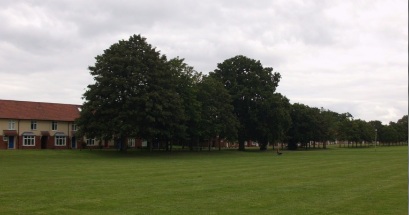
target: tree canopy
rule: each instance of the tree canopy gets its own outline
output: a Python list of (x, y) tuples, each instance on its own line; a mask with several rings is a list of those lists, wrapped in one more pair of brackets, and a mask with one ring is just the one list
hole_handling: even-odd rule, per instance
[(177, 77), (166, 57), (145, 41), (147, 40), (139, 35), (133, 35), (127, 40), (122, 40), (114, 44), (101, 55), (97, 55), (95, 65), (89, 67), (90, 73), (94, 76), (95, 84), (89, 85), (84, 95), (84, 102), (78, 124), (83, 135), (89, 137), (116, 138), (139, 137), (147, 139), (159, 138), (169, 140), (185, 130), (184, 122), (185, 118), (182, 98), (176, 91), (177, 86), (175, 81)]
[[(271, 135), (275, 132), (274, 124), (279, 125), (276, 127), (285, 129), (283, 124), (289, 124), (285, 108), (288, 102), (284, 97), (274, 93), (281, 77), (279, 73), (273, 73), (273, 68), (269, 67), (264, 67), (260, 62), (238, 54), (238, 56), (228, 59), (218, 64), (215, 71), (210, 73), (210, 76), (221, 82), (232, 97), (232, 103), (234, 107), (234, 112), (240, 123), (238, 135), (239, 150), (245, 150), (244, 141), (251, 140), (260, 141), (263, 146), (261, 149), (265, 149), (265, 146), (269, 140), (272, 141), (282, 134)], [(276, 116), (281, 115), (281, 117)]]
[(299, 144), (304, 146), (311, 141), (318, 141), (322, 142), (340, 140), (359, 142), (369, 142), (377, 140), (389, 143), (408, 140), (408, 119), (407, 114), (396, 122), (391, 122), (385, 126), (379, 121), (366, 122), (355, 118), (349, 113), (340, 114), (323, 108), (317, 108), (297, 103), (293, 104), (283, 95), (276, 92), (281, 77), (280, 73), (274, 72), (272, 67), (264, 67), (260, 61), (240, 55), (225, 60), (217, 65), (216, 69), (205, 76), (184, 62), (183, 58), (177, 57), (169, 60), (140, 35), (133, 35), (127, 40), (121, 40), (112, 45), (101, 54), (95, 57), (95, 65), (88, 68), (96, 83), (89, 84), (83, 96), (84, 100), (77, 124), (79, 128), (77, 135), (107, 140), (116, 139), (122, 150), (126, 148), (124, 141), (128, 138), (138, 138), (147, 140), (151, 147), (153, 142), (158, 141), (188, 144), (191, 149), (200, 142), (222, 139), (239, 143), (239, 150), (245, 150), (245, 141), (257, 141), (261, 150), (266, 150), (269, 143), (288, 142), (289, 149), (296, 149)]

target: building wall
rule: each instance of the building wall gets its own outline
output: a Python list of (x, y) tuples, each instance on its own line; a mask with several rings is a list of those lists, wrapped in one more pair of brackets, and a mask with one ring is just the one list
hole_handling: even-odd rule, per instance
[(1, 135), (0, 140), (0, 149), (7, 149), (7, 142), (3, 141), (3, 135)]
[[(14, 136), (14, 149), (69, 149), (74, 148), (79, 149), (99, 149), (118, 148), (118, 144), (114, 140), (110, 140), (106, 141), (105, 140), (95, 139), (93, 145), (87, 145), (87, 138), (76, 138), (74, 136), (74, 131), (72, 129), (73, 122), (67, 122), (57, 121), (57, 129), (52, 131), (52, 121), (44, 120), (36, 120), (37, 126), (35, 129), (31, 129), (31, 124), (32, 120), (2, 119), (0, 119), (0, 149), (8, 149), (8, 141), (4, 141), (4, 136), (4, 131), (9, 131), (8, 126), (10, 120), (15, 120), (15, 132), (18, 134)], [(34, 134), (34, 145), (28, 146), (23, 145), (24, 139), (23, 135), (26, 131)], [(57, 146), (55, 143), (56, 138), (55, 134), (63, 132), (65, 136), (65, 146)], [(128, 145), (128, 149), (129, 148), (142, 148), (142, 140), (137, 138), (133, 138), (135, 143), (133, 146)], [(73, 138), (75, 138), (76, 143), (73, 148), (72, 142)], [(42, 132), (48, 132), (49, 136), (43, 136)], [(123, 143), (128, 144), (128, 140)]]
[[(39, 149), (43, 148), (52, 149), (68, 149), (72, 147), (71, 142), (73, 135), (72, 126), (73, 122), (67, 122), (57, 121), (57, 129), (52, 131), (52, 121), (42, 120), (37, 120), (37, 129), (31, 129), (31, 120), (0, 119), (0, 149), (8, 149), (8, 141), (4, 141), (4, 130), (8, 130), (9, 120), (15, 120), (15, 131), (17, 132), (17, 136), (14, 136), (14, 149)], [(35, 142), (34, 146), (23, 146), (23, 133), (30, 132), (34, 134), (35, 138)], [(65, 146), (59, 146), (55, 145), (55, 134), (58, 132), (62, 132), (65, 136)], [(50, 135), (46, 137), (42, 137), (42, 132), (47, 131)], [(45, 138), (45, 143), (42, 147), (42, 138)], [(79, 148), (78, 143), (77, 143), (75, 148)]]
[[(9, 121), (11, 119), (0, 119), (0, 149), (8, 149), (8, 141), (4, 141), (4, 135), (3, 130), (10, 130), (8, 129)], [(15, 125), (15, 129), (19, 128), (18, 127), (18, 120), (14, 120), (16, 124)], [(14, 143), (15, 143), (14, 145), (16, 146), (16, 138), (15, 136)], [(14, 148), (16, 148), (15, 146)]]
[[(8, 121), (10, 120), (6, 119), (0, 119), (0, 125), (1, 133), (3, 130), (7, 130), (8, 128)], [(0, 134), (3, 135), (3, 133)]]

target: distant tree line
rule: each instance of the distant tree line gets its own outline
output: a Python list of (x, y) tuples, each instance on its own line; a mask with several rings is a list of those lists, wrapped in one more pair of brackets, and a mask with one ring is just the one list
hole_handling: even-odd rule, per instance
[(400, 143), (407, 143), (408, 137), (408, 115), (404, 116), (396, 122), (390, 122), (389, 125), (384, 125), (379, 121), (372, 121), (368, 122), (358, 119), (354, 119), (350, 113), (344, 113), (340, 114), (332, 111), (321, 108), (309, 107), (305, 105), (296, 103), (296, 104), (291, 105), (291, 114), (292, 124), (288, 132), (288, 145), (290, 149), (295, 149), (300, 145), (307, 148), (310, 142), (322, 142), (324, 149), (327, 142), (346, 142), (347, 146), (356, 146), (364, 144), (375, 144), (375, 141), (388, 145), (394, 145)]
[[(245, 149), (245, 140), (257, 141), (261, 150), (266, 150), (268, 145), (286, 141), (290, 149), (295, 149), (300, 145), (305, 146), (311, 141), (318, 141), (322, 142), (340, 140), (359, 142), (365, 141), (370, 142), (378, 135), (378, 140), (384, 142), (407, 141), (407, 115), (397, 122), (386, 126), (378, 121), (367, 122), (355, 119), (348, 113), (340, 114), (321, 108), (312, 108), (302, 104), (290, 104), (288, 99), (276, 91), (281, 76), (270, 67), (263, 67), (261, 62), (241, 55), (228, 59), (218, 64), (215, 70), (206, 75), (196, 71), (181, 58), (168, 59), (151, 45), (141, 35), (133, 35), (127, 40), (122, 40), (112, 45), (101, 54), (97, 56), (95, 65), (88, 68), (96, 83), (88, 86), (83, 96), (85, 100), (77, 123), (80, 128), (76, 135), (106, 140), (113, 139), (124, 142), (127, 138), (136, 137), (147, 140), (151, 149), (154, 142), (161, 141), (167, 144), (167, 149), (174, 144), (180, 144), (192, 149), (204, 141), (208, 141), (216, 138), (238, 143), (240, 151)], [(122, 144), (124, 150), (126, 144)]]

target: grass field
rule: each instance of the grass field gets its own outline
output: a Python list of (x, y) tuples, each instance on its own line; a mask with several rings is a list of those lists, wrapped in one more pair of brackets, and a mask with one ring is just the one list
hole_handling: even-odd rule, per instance
[(280, 157), (271, 151), (265, 152), (252, 151), (240, 152), (234, 150), (191, 152), (152, 152), (130, 151), (126, 153), (120, 153), (116, 151), (84, 150), (8, 150), (0, 151), (0, 214), (366, 214), (384, 214), (402, 215), (408, 213), (408, 148), (404, 146), (372, 148), (332, 148), (325, 150), (295, 151), (285, 151)]

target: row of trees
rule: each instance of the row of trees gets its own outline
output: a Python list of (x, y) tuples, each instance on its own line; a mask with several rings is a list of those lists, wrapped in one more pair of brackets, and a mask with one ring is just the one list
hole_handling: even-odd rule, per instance
[(350, 113), (344, 113), (340, 114), (326, 109), (310, 107), (298, 103), (291, 105), (291, 114), (292, 124), (288, 132), (289, 142), (289, 147), (294, 150), (300, 142), (305, 148), (310, 141), (314, 141), (323, 143), (325, 148), (325, 144), (328, 140), (332, 142), (339, 141), (345, 141), (357, 144), (380, 142), (388, 144), (400, 142), (407, 142), (408, 138), (408, 115), (404, 116), (396, 122), (390, 122), (389, 125), (384, 125), (379, 121), (372, 121), (368, 122), (358, 119), (354, 119)]
[(115, 138), (122, 142), (129, 137), (136, 137), (148, 140), (151, 146), (156, 141), (186, 144), (192, 147), (203, 141), (220, 138), (239, 143), (239, 150), (245, 150), (245, 140), (258, 141), (261, 150), (267, 149), (267, 144), (285, 140), (292, 149), (299, 143), (305, 143), (312, 140), (319, 141), (338, 139), (356, 141), (371, 141), (374, 136), (374, 128), (378, 129), (380, 138), (383, 134), (391, 133), (390, 128), (395, 128), (396, 132), (401, 132), (403, 128), (397, 129), (391, 125), (386, 127), (376, 121), (371, 124), (360, 120), (353, 120), (351, 114), (340, 114), (327, 110), (313, 108), (300, 104), (291, 105), (286, 97), (276, 92), (281, 76), (270, 67), (263, 67), (260, 62), (243, 56), (238, 56), (228, 59), (217, 65), (217, 69), (206, 75), (197, 72), (180, 58), (168, 59), (149, 44), (139, 35), (133, 35), (127, 40), (122, 40), (114, 44), (101, 55), (97, 55), (95, 65), (88, 68), (96, 83), (89, 85), (83, 97), (85, 101), (77, 123), (80, 129), (78, 135), (90, 138), (111, 139)]
[[(97, 55), (95, 65), (88, 68), (96, 83), (89, 85), (83, 96), (85, 100), (77, 123), (80, 129), (77, 135), (108, 140), (113, 138), (123, 142), (130, 137), (135, 137), (146, 139), (151, 146), (158, 141), (188, 143), (191, 147), (201, 141), (218, 136), (232, 141), (236, 139), (239, 123), (233, 113), (233, 108), (230, 95), (220, 82), (196, 72), (193, 68), (185, 63), (183, 59), (175, 58), (169, 60), (149, 44), (139, 35), (133, 35), (127, 40), (122, 40), (114, 44), (101, 55)], [(126, 144), (121, 144), (123, 148)]]

